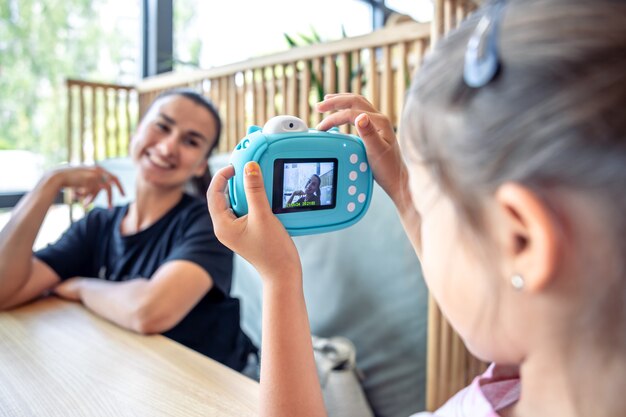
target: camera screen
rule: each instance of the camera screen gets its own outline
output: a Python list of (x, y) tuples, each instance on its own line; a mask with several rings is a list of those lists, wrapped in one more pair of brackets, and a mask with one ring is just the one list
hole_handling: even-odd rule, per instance
[(325, 158), (321, 159), (277, 159), (274, 163), (273, 199), (272, 204), (274, 214), (281, 213), (328, 209), (334, 208), (336, 203), (337, 168), (338, 160), (334, 158)]

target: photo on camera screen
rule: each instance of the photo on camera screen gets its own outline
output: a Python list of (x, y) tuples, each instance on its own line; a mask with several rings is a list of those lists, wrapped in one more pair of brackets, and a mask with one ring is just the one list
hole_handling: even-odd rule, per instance
[(337, 159), (329, 158), (316, 160), (306, 159), (275, 160), (275, 173), (274, 179), (275, 183), (273, 201), (274, 212), (278, 213), (330, 209), (334, 208), (336, 203)]

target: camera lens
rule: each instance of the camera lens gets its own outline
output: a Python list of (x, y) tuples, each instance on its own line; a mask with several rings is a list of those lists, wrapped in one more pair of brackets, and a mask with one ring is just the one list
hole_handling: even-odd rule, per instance
[(289, 123), (289, 128), (293, 128), (294, 127), (294, 123), (292, 122)]

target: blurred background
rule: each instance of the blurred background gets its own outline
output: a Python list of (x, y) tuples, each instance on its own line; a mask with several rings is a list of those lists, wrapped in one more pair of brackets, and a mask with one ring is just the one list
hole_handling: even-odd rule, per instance
[[(84, 79), (133, 86), (143, 77), (150, 75), (143, 71), (142, 52), (147, 49), (145, 32), (150, 8), (161, 7), (161, 18), (171, 21), (169, 27), (159, 28), (172, 33), (172, 56), (160, 61), (170, 60), (171, 70), (177, 72), (200, 68), (206, 69), (273, 53), (290, 48), (287, 37), (299, 44), (326, 41), (365, 34), (385, 24), (376, 11), (383, 7), (387, 16), (392, 10), (412, 16), (415, 20), (426, 21), (432, 18), (432, 5), (431, 1), (407, 0), (365, 1), (361, 0), (275, 0), (253, 1), (170, 0), (170, 17), (162, 1), (138, 0), (0, 0), (0, 151), (17, 149), (38, 153), (40, 158), (13, 153), (11, 159), (20, 158), (33, 169), (46, 168), (67, 160), (65, 147), (66, 127), (62, 111), (65, 107), (65, 78)], [(9, 167), (0, 161), (0, 187), (9, 187), (5, 172)]]
[[(11, 210), (47, 169), (68, 162), (94, 162), (93, 158), (71, 157), (70, 137), (86, 130), (81, 122), (69, 120), (67, 114), (74, 116), (91, 111), (84, 102), (81, 88), (80, 110), (77, 101), (70, 103), (67, 80), (88, 80), (105, 86), (129, 86), (127, 98), (119, 96), (102, 100), (127, 100), (125, 110), (106, 103), (116, 121), (110, 121), (111, 115), (97, 116), (117, 134), (118, 148), (126, 147), (140, 109), (134, 87), (144, 79), (164, 73), (182, 73), (214, 68), (277, 53), (293, 48), (367, 34), (383, 26), (392, 14), (406, 15), (417, 21), (432, 20), (433, 4), (428, 0), (263, 0), (214, 1), (198, 0), (0, 0), (0, 228), (8, 221)], [(61, 204), (51, 209), (36, 244), (38, 248), (56, 238), (69, 222), (68, 207)], [(79, 145), (93, 152), (95, 133), (93, 142)], [(96, 105), (95, 88), (93, 106), (101, 108), (101, 104)]]

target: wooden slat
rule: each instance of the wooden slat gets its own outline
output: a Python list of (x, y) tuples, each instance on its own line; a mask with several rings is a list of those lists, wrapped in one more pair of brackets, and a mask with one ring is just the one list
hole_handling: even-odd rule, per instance
[(451, 352), (451, 341), (452, 333), (449, 325), (446, 320), (442, 318), (440, 321), (440, 343), (439, 350), (440, 350), (439, 365), (438, 403), (443, 403), (448, 396), (449, 391)]
[(268, 101), (266, 105), (267, 107), (266, 120), (263, 120), (261, 124), (264, 124), (267, 120), (277, 115), (276, 104), (276, 97), (278, 93), (277, 88), (277, 78), (275, 72), (275, 66), (270, 66), (267, 72), (267, 77), (265, 78), (265, 82), (267, 86), (267, 96)]
[(456, 4), (455, 13), (455, 18), (457, 26), (465, 19), (466, 15), (466, 1), (462, 0), (458, 0)]
[(358, 94), (362, 94), (362, 84), (363, 80), (361, 68), (361, 51), (357, 50), (352, 52), (352, 57), (351, 80), (351, 92)]
[(444, 17), (444, 30), (446, 34), (448, 32), (456, 27), (456, 17), (455, 13), (456, 9), (456, 0), (444, 0), (444, 9), (443, 13)]
[(448, 393), (449, 397), (453, 395), (455, 390), (459, 389), (465, 385), (466, 374), (465, 369), (465, 359), (466, 357), (463, 343), (458, 335), (454, 334), (451, 341), (450, 376), (450, 390)]
[[(351, 82), (350, 91), (356, 94), (362, 94), (363, 78), (361, 68), (361, 51), (357, 50), (352, 52), (351, 57), (352, 64), (351, 71)], [(350, 125), (350, 133), (355, 134), (357, 133), (354, 125)]]
[(227, 111), (227, 126), (228, 124), (227, 135), (225, 145), (228, 149), (232, 149), (238, 140), (237, 127), (237, 102), (236, 104), (237, 96), (237, 88), (234, 76), (223, 78), (228, 90), (228, 99), (226, 107)]
[[(254, 80), (254, 70), (250, 70), (245, 72), (246, 85), (246, 92), (245, 96), (244, 109), (246, 112), (246, 128), (252, 124), (254, 124), (256, 119), (256, 105), (257, 107), (256, 98), (256, 83)], [(250, 104), (248, 109), (248, 103)]]
[(285, 114), (287, 110), (287, 76), (286, 72), (287, 66), (285, 65), (278, 65), (277, 67), (280, 75), (276, 84), (278, 95), (280, 97), (280, 101), (276, 112), (278, 115)]
[(73, 110), (73, 100), (72, 93), (73, 85), (66, 81), (67, 95), (67, 102), (66, 121), (67, 125), (66, 129), (67, 151), (67, 162), (71, 163), (73, 159), (73, 139), (73, 116), (72, 118)]
[(395, 117), (394, 122), (395, 126), (399, 126), (405, 94), (407, 86), (408, 70), (407, 72), (408, 64), (408, 49), (407, 44), (403, 42), (398, 46), (398, 65), (396, 77), (395, 96)]
[[(350, 92), (350, 77), (351, 69), (349, 59), (350, 54), (346, 52), (346, 53), (339, 54), (338, 59), (338, 92), (341, 93)], [(343, 133), (349, 133), (351, 127), (347, 124), (340, 126), (340, 131)]]
[(433, 20), (431, 26), (431, 32), (430, 39), (431, 45), (435, 45), (437, 41), (441, 38), (441, 36), (444, 32), (444, 0), (434, 0), (434, 11)]
[(369, 57), (367, 77), (368, 77), (367, 92), (367, 96), (369, 100), (375, 108), (380, 108), (378, 88), (378, 69), (376, 53), (376, 48), (369, 48), (368, 51)]
[[(312, 60), (313, 64), (313, 73), (315, 76), (317, 81), (317, 85), (315, 87), (314, 96), (316, 101), (323, 99), (323, 97), (318, 97), (318, 93), (317, 90), (319, 85), (324, 85), (323, 77), (322, 64), (322, 58), (316, 58)], [(322, 120), (323, 114), (317, 111), (313, 111), (312, 114), (313, 124), (316, 125)]]
[(114, 156), (120, 156), (122, 148), (120, 134), (121, 136), (120, 115), (120, 103), (119, 90), (114, 89), (114, 110), (115, 132), (115, 152)]
[(84, 142), (85, 132), (85, 95), (84, 91), (86, 87), (83, 85), (79, 85), (79, 113), (80, 121), (79, 144), (79, 162), (82, 164), (85, 160), (85, 146)]
[(349, 92), (350, 84), (350, 77), (351, 69), (349, 63), (349, 53), (346, 52), (338, 55), (338, 70), (339, 74), (338, 83), (338, 92), (341, 93)]
[(288, 82), (289, 87), (288, 90), (287, 102), (288, 104), (287, 110), (287, 114), (292, 115), (298, 115), (298, 98), (299, 94), (298, 89), (298, 72), (297, 63), (294, 62), (289, 65)]
[(98, 159), (98, 151), (97, 128), (97, 123), (96, 100), (96, 87), (93, 87), (90, 89), (91, 93), (91, 122), (90, 127), (91, 133), (91, 137), (93, 149), (93, 153), (92, 158), (93, 156), (94, 161)]
[(425, 49), (426, 49), (424, 41), (420, 40), (418, 40), (414, 42), (415, 52), (414, 56), (416, 57), (415, 68), (413, 69), (412, 78), (414, 78), (421, 67), (422, 65), (425, 53)]
[(132, 131), (130, 109), (130, 105), (131, 91), (127, 90), (125, 93), (126, 97), (125, 107), (126, 127), (126, 140), (124, 148), (123, 156), (127, 156), (130, 143), (131, 139)]
[(103, 145), (104, 145), (105, 158), (110, 158), (111, 154), (110, 153), (111, 146), (110, 145), (109, 118), (110, 116), (109, 111), (110, 99), (109, 101), (110, 93), (110, 88), (103, 88), (104, 100), (104, 119), (103, 123), (104, 131)]
[(267, 118), (267, 107), (266, 103), (267, 99), (266, 96), (265, 73), (265, 69), (258, 70), (259, 79), (257, 84), (258, 86), (258, 98), (257, 103), (259, 103), (258, 107), (257, 118), (255, 124), (262, 126)]
[(304, 120), (307, 125), (311, 127), (315, 125), (311, 119), (310, 97), (311, 87), (311, 61), (303, 61), (302, 64), (302, 70), (300, 74), (300, 80), (299, 111), (300, 117)]
[(232, 150), (238, 141), (245, 136), (246, 122), (245, 102), (247, 86), (245, 72), (237, 74), (241, 79), (241, 85), (237, 85), (237, 118), (236, 122), (237, 132), (235, 140), (235, 143), (230, 143), (227, 150)]
[(325, 57), (324, 62), (324, 94), (331, 94), (337, 92), (336, 87), (337, 83), (336, 76), (336, 66), (334, 57), (331, 55)]
[(439, 348), (441, 321), (443, 319), (434, 299), (429, 295), (428, 306), (427, 348), (427, 360), (426, 391), (426, 408), (430, 411), (434, 411), (440, 405), (438, 397), (438, 377), (440, 357), (440, 350)]
[(389, 117), (392, 121), (395, 120), (395, 116), (393, 106), (393, 66), (391, 58), (392, 52), (390, 46), (384, 46), (382, 49), (382, 62), (381, 97), (381, 104), (380, 108), (381, 112)]

